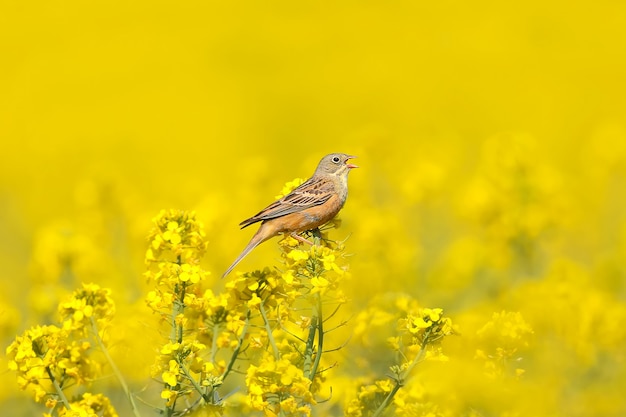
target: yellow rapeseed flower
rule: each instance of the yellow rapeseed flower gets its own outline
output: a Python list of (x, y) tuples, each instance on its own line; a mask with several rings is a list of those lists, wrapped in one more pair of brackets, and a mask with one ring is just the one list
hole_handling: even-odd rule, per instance
[(178, 383), (177, 377), (178, 378), (180, 371), (179, 363), (175, 360), (169, 360), (169, 368), (167, 371), (163, 372), (161, 376), (163, 381), (172, 387), (176, 386)]
[(309, 259), (309, 253), (305, 251), (301, 250), (294, 249), (287, 253), (287, 257), (292, 260), (296, 262)]

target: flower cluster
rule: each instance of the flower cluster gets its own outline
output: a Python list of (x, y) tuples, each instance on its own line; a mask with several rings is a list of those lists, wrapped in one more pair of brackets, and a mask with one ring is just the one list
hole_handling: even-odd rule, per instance
[(93, 284), (84, 284), (81, 289), (76, 290), (68, 300), (59, 304), (59, 314), (62, 326), (51, 325), (34, 327), (26, 331), (8, 346), (9, 369), (17, 372), (18, 387), (31, 393), (37, 402), (42, 402), (57, 415), (77, 415), (78, 410), (88, 411), (97, 409), (100, 416), (117, 416), (107, 398), (101, 395), (92, 395), (86, 392), (82, 394), (82, 400), (75, 402), (68, 401), (68, 391), (74, 392), (80, 387), (86, 387), (97, 377), (101, 375), (102, 363), (92, 355), (97, 347), (105, 349), (98, 326), (106, 326), (114, 314), (115, 306), (110, 296), (110, 291)]
[[(397, 335), (388, 338), (388, 343), (392, 350), (398, 353), (399, 362), (389, 368), (391, 372), (390, 379), (381, 379), (369, 384), (365, 384), (360, 386), (356, 397), (349, 401), (346, 407), (346, 414), (353, 417), (372, 416), (380, 416), (387, 409), (393, 405), (396, 415), (414, 415), (419, 409), (421, 414), (425, 410), (433, 411), (436, 406), (423, 400), (423, 389), (417, 384), (419, 395), (415, 394), (414, 384), (408, 382), (413, 370), (422, 360), (447, 360), (446, 356), (441, 353), (441, 342), (445, 336), (453, 335), (455, 331), (450, 318), (444, 317), (442, 308), (415, 308), (415, 303), (401, 296), (395, 303), (399, 308), (410, 308), (405, 316), (399, 319), (397, 323)], [(400, 388), (408, 385), (410, 389), (401, 391)]]
[(435, 352), (434, 348), (439, 346), (442, 339), (446, 336), (454, 334), (454, 329), (450, 318), (443, 317), (443, 309), (439, 308), (422, 308), (413, 313), (411, 312), (398, 322), (400, 336), (397, 338), (392, 338), (388, 341), (395, 350), (401, 350), (403, 346), (407, 349), (404, 352), (408, 359), (413, 357), (423, 350), (428, 345), (431, 349), (426, 352), (426, 358), (436, 358), (440, 360), (448, 359), (438, 350)]
[(203, 355), (207, 347), (198, 339), (201, 333), (197, 330), (205, 327), (209, 315), (207, 311), (217, 302), (209, 289), (203, 295), (202, 284), (210, 274), (198, 265), (206, 249), (207, 243), (204, 239), (204, 232), (202, 223), (196, 220), (195, 213), (173, 210), (163, 210), (153, 221), (155, 225), (149, 237), (150, 243), (146, 255), (147, 270), (145, 275), (155, 288), (146, 295), (146, 305), (168, 322), (170, 329), (170, 338), (161, 348), (152, 369), (152, 375), (164, 381), (161, 396), (165, 401), (166, 413), (173, 413), (176, 408), (176, 402), (184, 397), (193, 395), (200, 396), (206, 404), (211, 404), (215, 402), (214, 390), (221, 385), (221, 374), (225, 368), (224, 364), (205, 359)]
[(105, 327), (115, 314), (115, 305), (110, 295), (111, 291), (107, 288), (102, 288), (95, 284), (83, 284), (81, 289), (76, 290), (70, 299), (59, 304), (58, 311), (65, 330), (77, 332), (85, 332), (89, 329), (91, 329), (93, 324), (92, 320), (95, 320), (95, 324), (101, 329)]
[(311, 416), (311, 406), (316, 403), (311, 389), (311, 380), (305, 376), (302, 368), (297, 366), (300, 360), (294, 360), (294, 354), (282, 354), (278, 360), (271, 354), (265, 352), (257, 365), (251, 365), (248, 369), (246, 375), (246, 384), (248, 388), (247, 404), (251, 409), (263, 411), (267, 414), (290, 416)]
[[(202, 353), (206, 350), (206, 346), (198, 342), (190, 342), (186, 341), (182, 343), (168, 343), (161, 348), (157, 361), (153, 368), (153, 375), (164, 382), (165, 386), (160, 395), (166, 402), (167, 407), (173, 408), (177, 399), (182, 396), (188, 395), (195, 390), (205, 399), (211, 399), (217, 388), (222, 385), (222, 375), (225, 367), (223, 363), (218, 367), (212, 363), (203, 359)], [(206, 403), (212, 404), (211, 400)]]
[(209, 272), (202, 269), (198, 264), (206, 249), (207, 243), (204, 239), (204, 232), (202, 223), (196, 220), (194, 213), (172, 210), (163, 210), (153, 221), (155, 225), (149, 237), (150, 241), (149, 247), (146, 252), (146, 263), (148, 268), (145, 274), (146, 278), (154, 284), (154, 289), (147, 294), (146, 303), (154, 311), (175, 321), (184, 308), (190, 308), (196, 311), (196, 315), (201, 314), (204, 309), (202, 301), (197, 299), (201, 296), (201, 288), (200, 283), (209, 276)]
[[(246, 364), (245, 379), (247, 394), (240, 404), (247, 409), (286, 415), (308, 415), (316, 401), (314, 397), (324, 379), (322, 366), (323, 338), (326, 333), (324, 311), (325, 306), (339, 307), (346, 299), (340, 288), (340, 283), (349, 273), (341, 266), (342, 244), (330, 241), (326, 232), (313, 232), (314, 245), (304, 248), (301, 243), (291, 237), (281, 240), (283, 263), (281, 271), (266, 269), (243, 274), (238, 273), (226, 282), (226, 292), (217, 294), (203, 285), (208, 274), (197, 265), (206, 248), (202, 225), (195, 220), (194, 213), (164, 211), (154, 220), (155, 224), (146, 258), (148, 268), (146, 275), (155, 286), (146, 297), (146, 304), (170, 325), (170, 339), (161, 347), (151, 374), (163, 382), (161, 396), (165, 401), (166, 413), (178, 412), (177, 403), (185, 397), (198, 397), (204, 406), (217, 407), (218, 412), (225, 396), (219, 391), (230, 379), (239, 377), (233, 371)], [(286, 184), (286, 193), (300, 182)]]
[[(118, 414), (107, 397), (102, 394), (98, 394), (84, 393), (78, 401), (72, 401), (70, 404), (71, 410), (66, 409), (64, 408), (59, 411), (58, 417), (118, 417)], [(52, 414), (44, 414), (44, 417), (52, 417)]]
[(476, 349), (476, 358), (484, 361), (485, 373), (489, 376), (494, 378), (502, 375), (509, 371), (510, 367), (513, 366), (513, 373), (517, 378), (524, 374), (525, 370), (519, 366), (521, 358), (519, 356), (520, 350), (528, 347), (529, 343), (529, 339), (533, 333), (532, 329), (519, 312), (513, 312), (503, 311), (494, 313), (490, 321), (476, 332), (482, 348)]
[[(35, 326), (16, 338), (14, 342), (8, 347), (6, 352), (9, 359), (9, 369), (16, 371), (18, 384), (21, 389), (29, 391), (37, 402), (45, 402), (51, 397), (55, 399), (59, 393), (54, 394), (56, 386), (62, 389), (73, 384), (85, 384), (92, 380), (97, 374), (98, 365), (87, 358), (87, 353), (92, 347), (89, 342), (72, 340), (68, 331), (53, 325)], [(55, 404), (47, 402), (46, 406)]]
[(146, 262), (151, 262), (155, 261), (162, 262), (168, 261), (180, 264), (197, 264), (204, 254), (207, 245), (203, 228), (203, 224), (197, 220), (194, 212), (181, 211), (177, 210), (163, 210), (153, 219), (154, 227), (149, 237), (150, 242), (149, 247), (146, 252)]
[(309, 415), (312, 406), (316, 404), (314, 394), (318, 392), (324, 379), (323, 371), (320, 365), (323, 351), (323, 338), (328, 331), (324, 327), (326, 307), (333, 306), (337, 310), (346, 300), (339, 286), (340, 282), (349, 274), (338, 263), (342, 257), (341, 252), (325, 235), (323, 239), (315, 238), (318, 244), (303, 248), (294, 238), (286, 237), (280, 241), (283, 258), (282, 271), (271, 271), (267, 269), (237, 276), (227, 283), (227, 288), (234, 298), (242, 300), (250, 313), (250, 321), (253, 325), (248, 338), (250, 353), (254, 358), (254, 364), (248, 368), (245, 381), (248, 388), (245, 404), (249, 409), (284, 415)]

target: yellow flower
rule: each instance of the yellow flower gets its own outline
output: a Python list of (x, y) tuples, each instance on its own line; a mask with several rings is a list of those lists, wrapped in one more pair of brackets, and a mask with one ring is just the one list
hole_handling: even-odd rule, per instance
[(313, 286), (312, 293), (316, 293), (319, 292), (323, 294), (324, 294), (329, 285), (329, 281), (321, 276), (319, 277), (316, 276), (311, 279), (311, 285)]
[(337, 265), (335, 263), (335, 259), (336, 259), (335, 255), (333, 253), (322, 256), (322, 260), (324, 267), (324, 269), (328, 271), (333, 270), (339, 269)]
[(253, 293), (252, 296), (252, 297), (247, 303), (248, 307), (252, 308), (256, 307), (260, 305), (262, 301), (256, 294), (257, 293)]
[(115, 313), (115, 305), (113, 300), (110, 296), (110, 290), (106, 288), (101, 288), (95, 284), (82, 284), (82, 288), (75, 291), (68, 300), (59, 304), (58, 310), (65, 329), (70, 330), (84, 331), (85, 326), (91, 327), (90, 317), (95, 317), (99, 325), (102, 325), (110, 320)]
[(279, 195), (275, 196), (276, 201), (277, 200), (283, 197), (288, 194), (304, 182), (304, 180), (300, 178), (295, 178), (295, 179), (286, 183), (283, 187)]
[(430, 327), (433, 323), (429, 321), (425, 321), (424, 318), (420, 317), (415, 317), (412, 322), (413, 326), (410, 330), (412, 333), (416, 333), (420, 331), (422, 329)]
[(166, 405), (170, 407), (173, 405), (178, 395), (178, 392), (167, 388), (161, 391), (161, 395), (160, 393), (161, 398), (166, 400)]
[(281, 274), (281, 277), (284, 282), (289, 285), (293, 284), (295, 278), (292, 270), (287, 270)]
[(91, 359), (88, 354), (91, 348), (90, 342), (84, 339), (83, 332), (78, 332), (79, 339), (75, 340), (67, 329), (62, 329), (55, 326), (37, 326), (28, 330), (21, 336), (16, 337), (15, 341), (7, 348), (8, 367), (17, 373), (18, 386), (23, 390), (29, 391), (38, 402), (45, 400), (48, 394), (55, 391), (53, 381), (58, 384), (83, 384), (87, 381), (93, 380), (99, 369), (99, 364)]
[(297, 262), (298, 261), (305, 260), (309, 259), (309, 253), (305, 251), (296, 249), (294, 249), (287, 253), (287, 257)]
[(206, 248), (202, 223), (196, 220), (194, 212), (189, 212), (173, 210), (162, 210), (158, 216), (153, 219), (155, 226), (150, 235), (150, 249), (146, 254), (146, 261), (149, 266), (154, 260), (168, 261), (173, 262), (177, 261), (194, 264), (201, 258)]
[(169, 355), (174, 352), (178, 351), (180, 348), (180, 343), (168, 343), (162, 347), (160, 353), (164, 355)]
[(117, 417), (118, 415), (107, 397), (101, 394), (84, 393), (80, 401), (73, 401), (71, 404), (72, 410), (66, 410), (64, 407), (59, 413), (59, 417)]
[(216, 369), (214, 364), (211, 362), (204, 362), (202, 368), (202, 372), (209, 374), (211, 373)]
[(521, 358), (520, 351), (528, 346), (530, 337), (533, 333), (532, 329), (519, 312), (500, 311), (493, 314), (491, 320), (485, 324), (482, 328), (477, 331), (477, 335), (482, 345), (477, 349), (475, 358), (482, 359), (485, 372), (489, 377), (493, 378), (512, 373), (518, 378), (525, 372), (519, 368), (514, 368), (510, 366)]
[(177, 245), (183, 240), (178, 232), (178, 225), (175, 221), (171, 221), (167, 223), (167, 230), (163, 232), (162, 236), (163, 240), (168, 241), (174, 245)]
[(429, 318), (431, 322), (438, 322), (443, 312), (443, 309), (439, 308), (432, 309), (428, 308), (425, 308), (421, 311), (424, 316)]
[(282, 385), (288, 385), (292, 384), (295, 378), (302, 374), (302, 371), (291, 364), (289, 364), (286, 369), (282, 371), (280, 377), (280, 381)]
[(162, 373), (161, 377), (163, 381), (172, 387), (176, 386), (179, 380), (177, 380), (180, 370), (178, 363), (174, 360), (169, 360), (169, 370)]
[(400, 338), (396, 336), (392, 337), (390, 337), (387, 339), (387, 343), (390, 347), (392, 350), (397, 351), (400, 349)]

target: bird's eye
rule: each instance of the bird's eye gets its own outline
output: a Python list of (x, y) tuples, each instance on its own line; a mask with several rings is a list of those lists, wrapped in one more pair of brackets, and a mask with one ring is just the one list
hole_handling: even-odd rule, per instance
[(335, 156), (332, 158), (332, 162), (337, 163), (341, 162), (340, 161), (340, 158), (337, 156)]

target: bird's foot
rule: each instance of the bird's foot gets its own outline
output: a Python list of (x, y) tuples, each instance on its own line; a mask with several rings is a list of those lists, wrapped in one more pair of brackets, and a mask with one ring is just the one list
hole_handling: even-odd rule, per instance
[(310, 241), (299, 235), (295, 233), (291, 233), (291, 237), (292, 237), (302, 243), (304, 243), (312, 246), (313, 244), (314, 243)]

